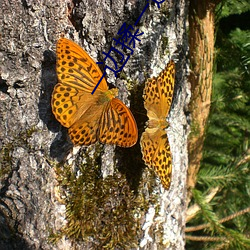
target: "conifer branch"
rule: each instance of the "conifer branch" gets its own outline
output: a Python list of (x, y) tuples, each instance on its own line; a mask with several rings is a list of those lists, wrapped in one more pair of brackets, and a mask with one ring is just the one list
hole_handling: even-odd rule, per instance
[[(201, 210), (201, 207), (197, 204), (196, 204), (192, 205), (192, 206), (188, 208), (186, 215), (186, 223), (190, 221), (191, 219), (195, 217), (197, 213)], [(208, 203), (212, 200), (217, 193), (219, 189), (219, 187), (218, 187), (211, 189), (211, 191), (209, 193), (205, 198), (205, 202)]]
[(225, 237), (218, 237), (202, 236), (196, 236), (186, 235), (186, 239), (188, 240), (197, 241), (209, 242), (224, 241), (228, 239)]
[[(250, 212), (250, 207), (246, 208), (242, 210), (232, 214), (232, 215), (222, 218), (224, 219), (219, 220), (219, 223), (223, 223), (227, 221), (231, 220), (237, 217), (246, 213)], [(197, 231), (210, 227), (210, 223), (205, 223), (207, 224), (204, 224), (192, 227), (186, 227), (185, 232), (190, 232)]]
[(244, 164), (248, 162), (250, 162), (250, 149), (248, 149), (245, 156), (238, 162), (236, 166), (237, 168), (243, 164)]

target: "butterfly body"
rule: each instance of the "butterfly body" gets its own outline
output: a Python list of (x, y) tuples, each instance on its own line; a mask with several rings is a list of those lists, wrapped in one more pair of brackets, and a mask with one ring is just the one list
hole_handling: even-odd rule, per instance
[(82, 48), (73, 42), (64, 38), (60, 38), (57, 44), (57, 73), (59, 82), (55, 87), (52, 96), (52, 110), (56, 118), (63, 126), (67, 127), (71, 141), (76, 145), (90, 145), (98, 141), (109, 144), (114, 144), (123, 147), (131, 147), (136, 143), (138, 136), (137, 128), (135, 120), (130, 110), (116, 97), (118, 94), (118, 88), (109, 89), (104, 77), (93, 95), (91, 93), (103, 74), (97, 65)]
[(174, 62), (170, 61), (164, 70), (160, 73), (158, 77), (154, 77), (146, 81), (143, 95), (144, 101), (144, 106), (147, 111), (147, 115), (149, 119), (147, 123), (147, 127), (142, 134), (140, 142), (143, 158), (144, 161), (147, 166), (153, 168), (159, 176), (162, 184), (164, 188), (169, 189), (171, 181), (172, 165), (172, 161), (169, 142), (168, 143), (168, 138), (165, 130), (169, 125), (166, 119), (171, 105), (174, 87), (174, 79), (175, 71)]
[(116, 88), (112, 88), (114, 89), (107, 90), (107, 91), (103, 93), (99, 93), (99, 95), (98, 102), (101, 104), (103, 104), (110, 101), (118, 95), (118, 89)]
[(166, 120), (167, 119), (162, 118), (164, 119), (150, 119), (147, 123), (147, 128), (150, 129), (156, 129), (161, 128), (159, 129), (164, 129), (168, 128), (169, 124)]

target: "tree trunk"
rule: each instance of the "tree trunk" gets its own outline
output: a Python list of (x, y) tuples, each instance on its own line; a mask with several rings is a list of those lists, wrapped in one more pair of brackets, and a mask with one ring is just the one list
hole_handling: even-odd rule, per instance
[(187, 135), (188, 127), (184, 111), (188, 103), (190, 90), (187, 81), (187, 52), (188, 48), (186, 26), (187, 7), (185, 0), (167, 1), (158, 5), (153, 1), (149, 1), (149, 5), (135, 28), (144, 33), (136, 46), (133, 54), (117, 79), (111, 71), (107, 72), (108, 82), (119, 88), (119, 98), (129, 105), (138, 123), (139, 137), (144, 130), (146, 115), (143, 105), (142, 92), (146, 78), (156, 75), (164, 68), (171, 57), (176, 63), (176, 82), (173, 103), (169, 118), (170, 126), (167, 130), (173, 158), (172, 184), (168, 192), (161, 187), (158, 177), (142, 163), (139, 143), (128, 149), (98, 144), (87, 147), (73, 147), (68, 139), (67, 130), (59, 125), (51, 111), (51, 93), (57, 81), (55, 62), (55, 45), (61, 34), (80, 44), (95, 61), (102, 61), (104, 57), (101, 51), (108, 52), (117, 33), (123, 23), (134, 24), (148, 2), (131, 0), (107, 1), (61, 1), (1, 0), (0, 13), (0, 56), (1, 60), (0, 71), (0, 145), (1, 149), (0, 162), (1, 196), (0, 249), (104, 249), (184, 249), (184, 241), (187, 157)]
[[(212, 87), (213, 70), (214, 50), (214, 33), (215, 9), (216, 5), (219, 1), (206, 0), (199, 3), (195, 0), (191, 0), (189, 10), (189, 18), (190, 34), (189, 38), (190, 50), (190, 55), (191, 73), (189, 77), (189, 80), (191, 84), (191, 90), (192, 96), (189, 107), (191, 115), (192, 123), (191, 131), (188, 142), (189, 162), (187, 185), (189, 191), (190, 190), (195, 187), (197, 175), (202, 157), (202, 152), (205, 134), (206, 124), (210, 110)], [(188, 193), (188, 204), (191, 197), (191, 192)]]

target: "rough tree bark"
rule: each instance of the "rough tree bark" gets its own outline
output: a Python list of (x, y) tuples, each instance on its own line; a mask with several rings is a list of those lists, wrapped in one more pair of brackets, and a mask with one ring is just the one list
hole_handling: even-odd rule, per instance
[[(59, 125), (52, 114), (50, 103), (52, 90), (57, 81), (55, 66), (55, 44), (59, 37), (63, 34), (81, 45), (97, 61), (103, 60), (102, 51), (108, 51), (114, 38), (123, 23), (134, 24), (148, 1), (124, 0), (112, 1), (108, 0), (100, 1), (66, 1), (0, 0), (0, 6), (0, 101), (1, 105), (0, 114), (0, 162), (1, 166), (0, 173), (1, 184), (0, 189), (1, 200), (0, 207), (0, 249), (102, 249), (106, 246), (110, 249), (184, 249), (184, 243), (187, 155), (187, 142), (188, 126), (184, 112), (189, 100), (189, 86), (187, 82), (187, 35), (186, 31), (187, 3), (183, 0), (164, 1), (158, 9), (156, 3), (151, 1), (138, 26), (139, 30), (144, 32), (141, 42), (136, 44), (136, 50), (124, 68), (123, 77), (115, 78), (112, 72), (108, 72), (108, 82), (118, 87), (120, 91), (119, 97), (127, 104), (129, 103), (137, 121), (140, 135), (143, 131), (146, 118), (143, 108), (142, 93), (145, 79), (160, 72), (171, 57), (176, 61), (176, 83), (173, 103), (169, 118), (170, 126), (168, 132), (173, 158), (173, 173), (170, 191), (163, 190), (159, 181), (151, 171), (142, 164), (139, 144), (130, 149), (124, 149), (98, 144), (89, 147), (73, 148), (67, 137), (67, 131)], [(98, 209), (96, 215), (84, 207)], [(76, 211), (74, 205), (84, 204)], [(92, 180), (96, 170), (98, 178)], [(80, 182), (80, 178), (86, 178), (85, 182)], [(91, 197), (86, 196), (92, 189)]]
[(192, 97), (190, 101), (189, 109), (191, 114), (192, 126), (188, 142), (189, 162), (187, 185), (189, 191), (188, 196), (188, 204), (192, 195), (191, 191), (196, 185), (196, 177), (200, 167), (200, 163), (202, 159), (202, 152), (204, 141), (207, 121), (210, 109), (212, 88), (214, 51), (215, 13), (216, 6), (221, 0), (206, 0), (198, 3), (196, 0), (191, 0), (189, 8), (189, 21), (190, 33), (189, 37), (191, 73), (189, 79), (191, 86)]

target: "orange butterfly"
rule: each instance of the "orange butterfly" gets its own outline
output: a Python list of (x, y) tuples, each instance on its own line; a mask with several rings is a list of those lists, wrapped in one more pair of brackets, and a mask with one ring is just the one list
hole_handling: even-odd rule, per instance
[(69, 128), (68, 132), (72, 142), (76, 145), (89, 145), (99, 141), (102, 143), (113, 144), (123, 147), (131, 147), (137, 142), (138, 136), (137, 126), (134, 118), (131, 112), (119, 99), (115, 98), (118, 94), (118, 88), (108, 89), (106, 80), (103, 78), (98, 87), (93, 95), (91, 93), (103, 74), (98, 66), (84, 50), (74, 42), (64, 38), (59, 38), (56, 51), (57, 55), (57, 73), (59, 82), (55, 87), (52, 96), (52, 110), (57, 120), (65, 127)]
[(173, 61), (170, 61), (167, 65), (165, 69), (160, 73), (158, 77), (154, 77), (146, 81), (144, 90), (143, 94), (144, 102), (145, 109), (147, 110), (147, 115), (149, 119), (147, 128), (143, 133), (141, 137), (140, 144), (144, 162), (149, 167), (153, 167), (156, 172), (159, 176), (162, 184), (165, 189), (169, 189), (171, 181), (172, 166), (172, 162), (169, 142), (165, 130), (168, 126), (166, 119), (170, 109), (173, 95), (174, 86), (175, 70), (175, 66)]

